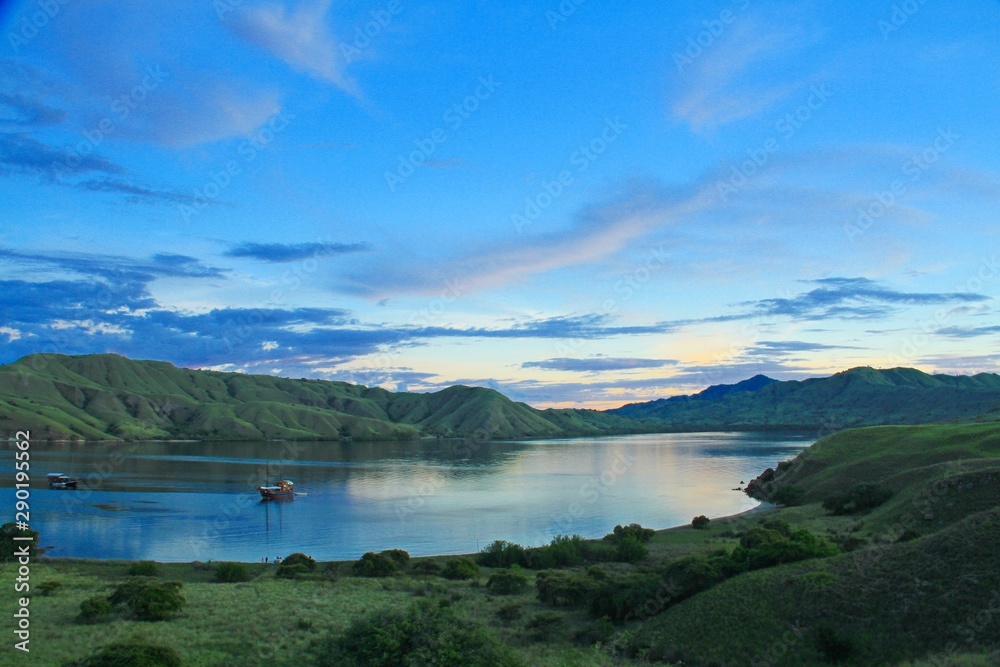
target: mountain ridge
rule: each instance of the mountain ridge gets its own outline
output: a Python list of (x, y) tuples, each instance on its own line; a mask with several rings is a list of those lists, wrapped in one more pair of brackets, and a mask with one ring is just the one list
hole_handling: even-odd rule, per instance
[(35, 354), (0, 367), (0, 428), (11, 431), (28, 429), (43, 439), (123, 440), (152, 439), (342, 439), (379, 440), (449, 437), (488, 439), (546, 438), (703, 430), (817, 430), (825, 432), (858, 426), (1000, 419), (1000, 375), (985, 373), (969, 376), (930, 375), (916, 369), (856, 367), (825, 378), (779, 381), (760, 374), (734, 384), (714, 385), (690, 396), (675, 396), (603, 411), (584, 409), (538, 409), (489, 388), (456, 385), (431, 393), (396, 392), (343, 382), (179, 368), (165, 361), (131, 359), (113, 354), (79, 355)]

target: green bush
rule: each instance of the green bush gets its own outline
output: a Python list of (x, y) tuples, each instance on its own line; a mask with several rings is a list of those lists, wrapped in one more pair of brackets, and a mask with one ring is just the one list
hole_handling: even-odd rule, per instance
[(583, 562), (584, 559), (581, 546), (584, 541), (582, 537), (578, 535), (569, 536), (561, 535), (557, 535), (552, 540), (548, 548), (550, 554), (556, 567), (564, 567), (577, 565)]
[(496, 540), (481, 551), (477, 559), (480, 565), (496, 568), (508, 568), (515, 565), (524, 567), (528, 565), (526, 550), (521, 545), (503, 540)]
[(251, 577), (246, 565), (242, 563), (232, 562), (222, 562), (216, 567), (215, 576), (216, 581), (224, 583), (233, 583), (249, 581)]
[(707, 516), (703, 515), (698, 516), (694, 517), (691, 523), (692, 527), (696, 529), (707, 529), (710, 523), (710, 520)]
[(182, 663), (179, 654), (172, 647), (147, 643), (140, 639), (136, 638), (114, 642), (99, 649), (92, 655), (80, 661), (71, 663), (71, 667), (180, 667)]
[(58, 580), (48, 580), (37, 585), (35, 589), (44, 596), (48, 596), (63, 587), (63, 583)]
[(644, 528), (639, 523), (633, 523), (626, 526), (616, 525), (612, 532), (604, 537), (605, 540), (610, 540), (616, 542), (620, 542), (630, 537), (637, 539), (640, 543), (646, 543), (655, 535), (654, 529)]
[(108, 601), (114, 606), (124, 606), (135, 619), (146, 621), (158, 621), (167, 619), (182, 608), (186, 601), (180, 591), (184, 584), (178, 581), (164, 581), (147, 577), (133, 577), (117, 585), (108, 597)]
[(94, 596), (84, 600), (80, 605), (80, 612), (76, 620), (81, 623), (94, 623), (109, 619), (113, 611), (112, 605), (108, 600), (106, 596)]
[(356, 575), (370, 577), (383, 577), (392, 575), (399, 571), (399, 566), (395, 560), (383, 553), (367, 552), (353, 565), (353, 570)]
[(523, 614), (522, 603), (509, 603), (498, 608), (495, 613), (498, 619), (505, 623), (510, 623), (520, 618)]
[(615, 551), (615, 560), (621, 562), (635, 563), (645, 558), (648, 554), (648, 548), (638, 538), (633, 535), (628, 535), (618, 542)]
[(537, 547), (526, 550), (525, 558), (527, 567), (536, 570), (545, 570), (556, 566), (555, 559), (548, 546)]
[[(0, 526), (0, 561), (5, 562), (13, 561), (17, 559), (15, 552), (23, 546), (27, 544), (29, 558), (34, 559), (36, 557), (39, 535), (38, 531), (28, 529), (22, 530), (17, 528), (15, 522), (8, 522)], [(15, 535), (17, 537), (30, 537), (30, 540), (14, 540)]]
[(528, 584), (528, 579), (516, 565), (514, 568), (506, 569), (502, 569), (492, 574), (489, 578), (486, 585), (491, 592), (502, 595), (507, 595), (520, 593), (526, 589)]
[(539, 641), (547, 639), (551, 639), (554, 632), (563, 625), (565, 620), (562, 614), (551, 611), (540, 611), (524, 625), (529, 632), (529, 637), (535, 641)]
[(307, 555), (296, 551), (285, 558), (281, 561), (280, 566), (293, 566), (299, 564), (304, 565), (310, 572), (314, 570), (316, 566), (316, 561)]
[(457, 580), (463, 580), (472, 579), (478, 576), (479, 568), (473, 560), (467, 557), (461, 557), (447, 561), (443, 570), (442, 574), (445, 578)]
[(887, 501), (893, 495), (890, 490), (876, 483), (858, 483), (845, 492), (836, 494), (823, 501), (823, 507), (835, 515), (846, 515), (855, 514), (873, 509)]
[(415, 563), (411, 568), (412, 574), (425, 575), (435, 575), (440, 573), (441, 567), (435, 560), (426, 560)]
[(390, 558), (402, 569), (406, 568), (410, 560), (410, 555), (407, 551), (400, 549), (392, 549), (388, 550), (382, 550), (381, 554)]
[(157, 563), (153, 561), (145, 560), (143, 561), (138, 561), (130, 565), (127, 571), (128, 576), (145, 576), (154, 577), (159, 574), (159, 567)]
[(423, 599), (404, 610), (380, 611), (355, 622), (342, 636), (327, 639), (318, 646), (313, 664), (317, 667), (369, 667), (382, 666), (403, 667), (522, 667), (522, 663), (515, 653), (503, 644), (496, 635), (482, 625), (469, 620), (449, 606)]
[(592, 646), (596, 644), (605, 644), (612, 638), (617, 629), (611, 619), (605, 616), (583, 627), (574, 634), (574, 639), (581, 644), (588, 646)]
[(774, 504), (785, 506), (793, 506), (797, 504), (804, 495), (805, 490), (797, 485), (781, 484), (769, 495), (768, 500)]
[(588, 595), (586, 601), (590, 614), (596, 618), (607, 617), (616, 622), (621, 622), (644, 615), (652, 615), (664, 609), (665, 594), (660, 577), (650, 573), (636, 573), (621, 577), (610, 578), (598, 583)]
[(539, 600), (546, 604), (556, 606), (578, 606), (586, 603), (600, 586), (600, 581), (586, 574), (561, 571), (544, 571), (537, 574), (535, 583)]
[(277, 569), (275, 573), (275, 578), (297, 579), (302, 575), (309, 574), (310, 571), (307, 565), (301, 562), (289, 563), (282, 562)]

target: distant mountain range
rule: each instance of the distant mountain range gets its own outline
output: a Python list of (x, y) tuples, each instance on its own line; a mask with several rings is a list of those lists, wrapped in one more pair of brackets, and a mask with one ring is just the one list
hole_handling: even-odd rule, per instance
[(648, 424), (596, 410), (540, 410), (513, 401), (492, 389), (457, 385), (434, 393), (396, 393), (349, 383), (182, 369), (161, 361), (137, 361), (111, 354), (72, 356), (47, 354), (30, 356), (0, 367), (0, 428), (5, 432), (30, 429), (34, 438), (69, 439), (329, 439), (348, 438), (364, 440), (410, 439), (425, 436), (500, 439), (608, 434), (651, 430)]
[(914, 424), (949, 421), (994, 420), (1000, 418), (1000, 375), (984, 373), (972, 376), (930, 375), (915, 369), (903, 368), (880, 370), (860, 366), (828, 377), (794, 381), (779, 381), (760, 375), (736, 384), (712, 386), (700, 393), (626, 405), (608, 412), (612, 414), (639, 420), (654, 420), (671, 429), (805, 429), (838, 430), (850, 427), (892, 424)]
[(972, 376), (929, 375), (913, 369), (856, 368), (829, 377), (799, 381), (779, 381), (760, 375), (733, 385), (716, 385), (696, 394), (627, 405), (613, 410), (539, 409), (514, 401), (491, 389), (458, 385), (433, 393), (391, 392), (350, 383), (183, 369), (161, 361), (136, 361), (112, 354), (74, 356), (39, 353), (0, 367), (0, 429), (5, 432), (30, 429), (34, 438), (69, 439), (351, 439), (368, 440), (432, 437), (469, 437), (487, 439), (538, 438), (647, 432), (786, 429), (837, 430), (853, 426), (981, 420), (990, 422), (1000, 418), (1000, 376), (991, 373)]

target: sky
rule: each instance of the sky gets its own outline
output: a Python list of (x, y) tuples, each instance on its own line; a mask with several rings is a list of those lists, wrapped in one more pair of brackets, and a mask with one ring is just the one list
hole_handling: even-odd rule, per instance
[(1000, 200), (1000, 4), (996, 0), (766, 3), (755, 0), (685, 3), (548, 0), (499, 2), (175, 0), (0, 2), (0, 364), (37, 352), (80, 354), (111, 352), (188, 367), (348, 381), (402, 391), (434, 391), (453, 384), (488, 386), (534, 406), (610, 408), (767, 374), (779, 380), (816, 377), (863, 365), (966, 374), (1000, 371), (998, 207)]

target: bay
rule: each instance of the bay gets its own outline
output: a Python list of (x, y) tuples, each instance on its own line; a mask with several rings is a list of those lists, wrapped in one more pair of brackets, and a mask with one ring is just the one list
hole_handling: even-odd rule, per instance
[[(758, 504), (734, 488), (811, 445), (814, 435), (754, 432), (661, 434), (508, 442), (466, 440), (394, 442), (227, 442), (33, 443), (31, 450), (32, 484), (31, 521), (50, 557), (187, 561), (228, 560), (250, 562), (301, 551), (319, 560), (357, 559), (364, 552), (400, 547), (415, 556), (474, 552), (498, 538), (529, 546), (548, 543), (555, 534), (601, 537), (618, 524), (637, 522), (656, 529), (688, 523), (694, 515), (722, 516), (750, 509)], [(294, 480), (298, 494), (292, 501), (261, 501), (255, 486), (280, 478)], [(49, 490), (44, 475), (61, 471), (84, 479), (79, 490)], [(6, 474), (14, 475), (13, 449), (6, 448), (2, 465)], [(13, 509), (15, 493), (9, 487), (4, 494)]]

